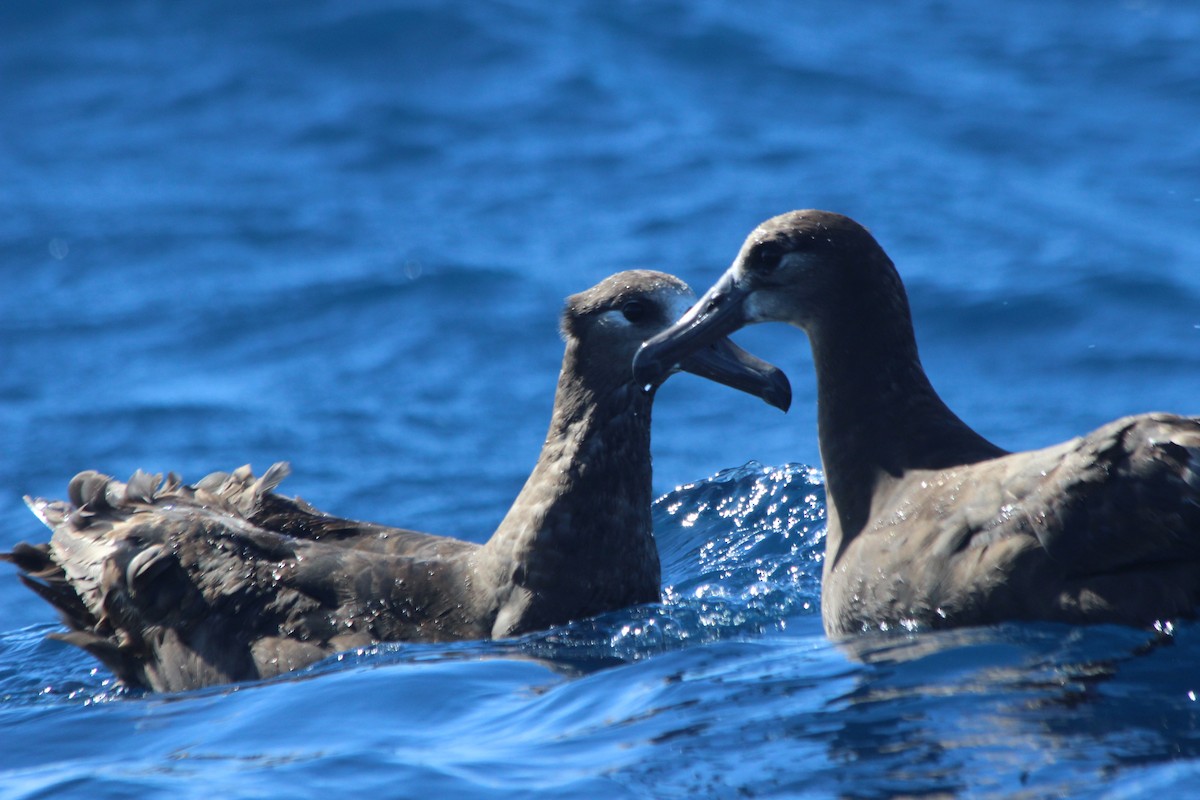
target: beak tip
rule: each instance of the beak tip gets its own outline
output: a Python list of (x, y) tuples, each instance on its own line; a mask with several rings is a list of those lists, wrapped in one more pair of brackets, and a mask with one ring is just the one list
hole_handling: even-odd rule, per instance
[(637, 383), (644, 386), (657, 384), (661, 382), (664, 371), (658, 358), (646, 354), (646, 347), (644, 344), (637, 352), (634, 357), (632, 366), (634, 378)]
[(762, 399), (770, 405), (785, 413), (789, 411), (792, 400), (792, 392), (789, 379), (781, 369), (774, 378), (772, 388), (763, 394)]

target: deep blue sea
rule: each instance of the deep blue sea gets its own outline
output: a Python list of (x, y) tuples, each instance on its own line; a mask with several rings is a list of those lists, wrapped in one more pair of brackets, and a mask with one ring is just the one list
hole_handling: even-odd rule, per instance
[[(707, 288), (758, 221), (797, 207), (836, 209), (871, 227), (908, 282), (924, 364), (950, 406), (991, 440), (1016, 450), (1056, 443), (1128, 412), (1200, 412), (1200, 5), (1180, 0), (626, 2), (158, 2), (5, 0), (0, 22), (0, 548), (46, 537), (21, 495), (63, 497), (69, 477), (87, 467), (126, 477), (137, 467), (196, 479), (213, 470), (290, 460), (294, 474), (281, 488), (335, 514), (484, 540), (524, 482), (545, 434), (562, 347), (556, 325), (563, 298), (621, 269), (651, 266)], [(509, 642), (389, 645), (347, 654), (280, 680), (167, 696), (129, 694), (83, 653), (43, 637), (60, 628), (55, 615), (0, 564), (0, 797), (740, 798), (745, 797), (1181, 797), (1200, 793), (1200, 623), (1178, 622), (1164, 644), (1134, 628), (1016, 624), (939, 633), (878, 632), (839, 644), (823, 637), (818, 606), (824, 515), (810, 354), (802, 333), (785, 326), (756, 326), (737, 340), (790, 372), (796, 399), (788, 416), (725, 388), (680, 375), (659, 391), (654, 422), (656, 532), (665, 567), (663, 601)]]

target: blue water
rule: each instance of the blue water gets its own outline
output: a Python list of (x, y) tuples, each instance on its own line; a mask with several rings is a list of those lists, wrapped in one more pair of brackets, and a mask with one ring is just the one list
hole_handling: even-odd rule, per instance
[[(555, 320), (563, 298), (622, 268), (656, 267), (707, 287), (759, 220), (796, 207), (846, 212), (872, 228), (908, 281), (925, 366), (950, 405), (989, 438), (1012, 449), (1052, 444), (1132, 411), (1200, 411), (1200, 5), (1162, 0), (1075, 2), (577, 2), (151, 3), (6, 0), (0, 21), (0, 547), (45, 536), (20, 496), (61, 496), (76, 470), (206, 472), (289, 459), (295, 471), (283, 488), (331, 512), (483, 540), (524, 481), (545, 433), (561, 349)], [(815, 435), (812, 365), (799, 331), (760, 325), (738, 341), (789, 370), (796, 395), (791, 414), (685, 375), (664, 386), (655, 408), (656, 530), (665, 568), (664, 601), (510, 642), (379, 646), (270, 682), (172, 696), (130, 695), (82, 653), (42, 638), (59, 627), (50, 609), (0, 569), (0, 795), (7, 797), (472, 797), (1183, 796), (1200, 780), (1200, 625), (1179, 621), (1166, 637), (1119, 627), (1012, 625), (938, 633), (888, 632), (837, 645), (822, 636), (818, 606), (824, 506)]]

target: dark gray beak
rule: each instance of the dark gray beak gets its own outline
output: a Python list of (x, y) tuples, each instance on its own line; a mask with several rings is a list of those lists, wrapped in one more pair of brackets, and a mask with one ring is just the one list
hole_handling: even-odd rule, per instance
[[(750, 293), (736, 285), (731, 272), (727, 272), (689, 311), (674, 324), (645, 342), (635, 356), (633, 364), (635, 379), (642, 384), (659, 384), (676, 366), (689, 370), (687, 360), (742, 327), (747, 322), (743, 304)], [(712, 379), (758, 395), (771, 404), (784, 410), (790, 402), (790, 389), (781, 371), (742, 351), (749, 358), (774, 370), (783, 378), (787, 400), (785, 404), (776, 403), (761, 394), (717, 378)]]
[[(792, 395), (790, 383), (785, 373), (777, 367), (754, 356), (724, 337), (718, 337), (713, 341), (702, 344), (696, 349), (682, 355), (678, 363), (679, 369), (759, 397), (769, 404), (786, 412), (790, 406)], [(656, 385), (667, 377), (674, 367), (674, 363), (659, 373), (658, 380), (649, 380), (642, 383)], [(637, 376), (637, 360), (645, 349), (644, 345), (635, 358), (634, 367)], [(650, 341), (659, 339), (661, 335)]]

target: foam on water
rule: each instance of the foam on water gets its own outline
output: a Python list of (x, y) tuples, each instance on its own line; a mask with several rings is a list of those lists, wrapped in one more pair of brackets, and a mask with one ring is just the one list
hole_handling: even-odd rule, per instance
[[(1031, 784), (1069, 789), (1164, 759), (1200, 757), (1194, 659), (1200, 656), (1200, 635), (1189, 625), (1166, 636), (1117, 627), (1022, 625), (921, 634), (895, 632), (834, 645), (822, 636), (818, 610), (824, 505), (818, 473), (806, 467), (769, 468), (751, 464), (681, 487), (656, 501), (655, 518), (667, 572), (663, 603), (626, 610), (515, 640), (444, 645), (386, 644), (347, 653), (271, 682), (160, 697), (121, 691), (81, 653), (41, 638), (52, 627), (40, 625), (0, 636), (0, 713), (9, 729), (26, 731), (6, 752), (6, 784), (18, 794), (173, 790), (183, 780), (242, 796), (279, 791), (280, 781), (298, 780), (308, 795), (346, 783), (359, 791), (391, 793), (400, 785), (476, 797), (604, 794), (668, 797), (809, 793), (878, 796), (921, 790), (1009, 795)], [(121, 743), (121, 758), (114, 761), (110, 741)]]

